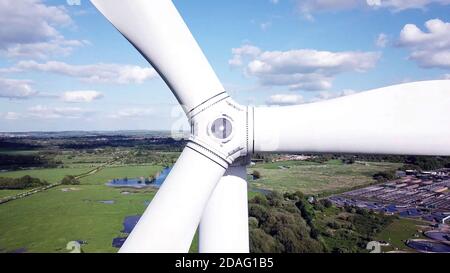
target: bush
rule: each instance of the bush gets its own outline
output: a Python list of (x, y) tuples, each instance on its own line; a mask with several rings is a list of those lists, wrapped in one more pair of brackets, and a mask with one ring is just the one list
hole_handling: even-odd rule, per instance
[(337, 222), (333, 221), (332, 222), (328, 222), (327, 225), (329, 228), (334, 229), (339, 229), (341, 227)]
[(261, 175), (259, 171), (255, 170), (252, 172), (253, 179), (260, 179), (261, 177)]
[(249, 216), (256, 218), (259, 222), (265, 222), (269, 216), (268, 210), (266, 207), (259, 204), (250, 204), (249, 211)]
[(250, 201), (255, 204), (259, 204), (264, 206), (268, 206), (269, 204), (268, 200), (267, 199), (264, 195), (257, 195)]
[(379, 182), (384, 182), (392, 180), (394, 180), (396, 177), (394, 172), (378, 172), (373, 175), (373, 178)]
[(39, 187), (44, 186), (49, 184), (47, 181), (38, 179), (39, 178), (34, 178), (28, 175), (27, 175), (20, 178), (6, 178), (0, 177), (0, 189), (22, 189)]
[(299, 191), (297, 191), (293, 193), (289, 193), (287, 192), (283, 194), (284, 198), (294, 201), (297, 201), (301, 199), (304, 199), (305, 197), (303, 193)]
[(270, 206), (277, 207), (282, 207), (284, 201), (284, 197), (279, 192), (273, 191), (268, 194), (267, 195), (266, 197), (268, 201)]
[(295, 203), (296, 206), (300, 211), (302, 217), (309, 225), (311, 224), (314, 217), (314, 210), (311, 204), (309, 204), (306, 200), (302, 199), (299, 200), (299, 201)]
[(254, 217), (249, 217), (249, 224), (250, 228), (258, 228), (259, 224), (258, 219)]
[(322, 211), (322, 213), (325, 208), (321, 202), (316, 202), (313, 204), (313, 208), (316, 210), (321, 211)]
[(310, 234), (311, 238), (316, 239), (318, 239), (320, 235), (320, 231), (316, 228), (315, 227), (311, 227), (311, 229)]
[(250, 229), (250, 251), (253, 253), (280, 253), (284, 251), (284, 249), (283, 245), (274, 238), (266, 233), (262, 230), (258, 228), (254, 229)]
[(329, 199), (323, 199), (320, 201), (325, 208), (331, 208), (333, 204)]
[[(258, 253), (266, 252), (277, 253), (283, 252), (294, 253), (319, 252), (325, 251), (325, 247), (322, 242), (317, 239), (320, 235), (320, 231), (313, 227), (312, 222), (309, 226), (302, 217), (301, 213), (290, 198), (298, 200), (297, 194), (282, 195), (276, 192), (271, 192), (266, 198), (262, 197), (254, 198), (250, 201), (249, 208), (250, 246), (251, 252)], [(308, 203), (308, 209), (312, 209), (312, 206)]]
[(342, 163), (345, 164), (353, 164), (355, 163), (355, 159), (353, 158), (345, 158), (341, 159)]
[(78, 185), (80, 184), (79, 180), (75, 178), (75, 177), (71, 175), (68, 175), (66, 176), (62, 179), (61, 184), (66, 185)]

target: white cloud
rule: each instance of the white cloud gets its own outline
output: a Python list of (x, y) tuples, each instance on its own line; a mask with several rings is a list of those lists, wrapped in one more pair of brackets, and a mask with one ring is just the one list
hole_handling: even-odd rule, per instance
[(445, 74), (444, 76), (443, 74), (443, 79), (449, 79), (450, 81), (450, 74)]
[(15, 112), (7, 112), (1, 115), (3, 119), (8, 120), (17, 120), (22, 116), (19, 113)]
[(304, 99), (303, 96), (296, 94), (277, 94), (270, 96), (266, 102), (269, 105), (277, 105), (281, 106), (290, 105), (295, 105), (304, 103)]
[(298, 4), (302, 12), (308, 12), (308, 13), (316, 11), (332, 11), (349, 9), (354, 8), (360, 6), (364, 6), (364, 2), (360, 0), (298, 0)]
[(381, 0), (366, 0), (367, 5), (375, 7), (381, 6)]
[(50, 55), (57, 54), (67, 55), (76, 47), (84, 45), (85, 41), (71, 40), (66, 40), (55, 27), (60, 26), (68, 26), (74, 24), (66, 9), (62, 6), (51, 6), (47, 5), (40, 0), (23, 0), (19, 1), (13, 0), (2, 0), (0, 3), (0, 53), (9, 57), (33, 57), (44, 58)]
[(269, 0), (270, 3), (274, 4), (278, 4), (279, 2), (279, 0)]
[(154, 115), (155, 113), (154, 109), (141, 107), (129, 108), (122, 108), (109, 114), (95, 111), (91, 109), (86, 109), (78, 107), (69, 107), (38, 105), (24, 109), (23, 113), (15, 112), (8, 112), (0, 113), (0, 118), (6, 120), (47, 120), (63, 120), (65, 119), (74, 120), (74, 119), (83, 121), (94, 120), (101, 117), (102, 119), (107, 118), (115, 120), (127, 121), (128, 120), (145, 120), (150, 116)]
[(285, 51), (262, 51), (258, 48), (253, 46), (246, 45), (241, 48), (233, 49), (233, 56), (229, 63), (233, 66), (244, 66), (244, 59), (248, 59), (244, 69), (246, 75), (256, 77), (262, 85), (269, 86), (286, 86), (293, 90), (305, 90), (309, 91), (324, 90), (331, 88), (334, 76), (346, 72), (364, 72), (374, 67), (382, 54), (375, 52), (358, 52), (354, 51), (340, 52), (321, 51), (310, 49), (304, 49)]
[(31, 86), (32, 82), (28, 80), (22, 80), (12, 79), (0, 78), (0, 98), (19, 99), (28, 98), (37, 94), (37, 93)]
[(332, 12), (356, 9), (376, 9), (385, 8), (394, 11), (400, 11), (408, 9), (423, 9), (431, 4), (450, 5), (450, 0), (365, 0), (367, 1), (361, 0), (296, 0), (297, 6), (301, 14), (307, 19), (312, 20), (315, 13), (320, 12)]
[(385, 48), (387, 45), (389, 41), (389, 40), (386, 34), (382, 33), (380, 33), (377, 38), (375, 42), (375, 45), (380, 48)]
[(103, 94), (97, 91), (89, 90), (84, 90), (82, 91), (70, 91), (64, 92), (61, 98), (64, 102), (69, 102), (73, 103), (80, 102), (91, 102), (95, 100), (99, 99), (103, 97)]
[(238, 48), (233, 48), (232, 51), (233, 56), (231, 60), (229, 60), (229, 65), (233, 67), (238, 67), (243, 65), (245, 61), (249, 60), (249, 59), (257, 57), (261, 52), (261, 50), (257, 47), (252, 45), (246, 44)]
[[(329, 76), (324, 75), (320, 73), (310, 73), (304, 74), (300, 73), (282, 74), (256, 73), (249, 72), (246, 73), (257, 77), (260, 83), (264, 86), (287, 86), (291, 90), (297, 90), (314, 91), (330, 89), (332, 86), (332, 82), (333, 78)], [(252, 69), (256, 70), (254, 66)]]
[(140, 118), (152, 115), (154, 113), (153, 109), (149, 108), (144, 108), (140, 107), (138, 108), (130, 108), (120, 109), (116, 112), (108, 116), (111, 118), (116, 119), (131, 119)]
[(63, 93), (62, 95), (58, 95), (46, 93), (41, 93), (36, 91), (32, 86), (33, 82), (29, 80), (22, 80), (14, 79), (0, 78), (0, 98), (17, 99), (24, 99), (32, 97), (51, 98), (58, 98), (65, 102), (90, 102), (99, 99), (103, 97), (102, 93), (97, 91), (91, 90), (68, 91)]
[(425, 22), (425, 31), (420, 30), (415, 24), (406, 24), (401, 31), (398, 45), (410, 49), (411, 52), (410, 59), (416, 61), (419, 66), (426, 68), (439, 68), (450, 69), (450, 23), (437, 19), (433, 19)]
[(323, 91), (319, 92), (313, 97), (309, 99), (304, 99), (304, 97), (298, 94), (278, 94), (272, 95), (266, 100), (266, 104), (269, 105), (283, 106), (296, 105), (308, 103), (312, 103), (327, 100), (350, 95), (357, 93), (358, 92), (350, 89), (346, 89), (338, 92)]
[(258, 56), (259, 57), (248, 64), (249, 72), (253, 74), (283, 74), (302, 73), (327, 72), (331, 74), (342, 71), (365, 71), (374, 67), (379, 56), (379, 53), (369, 52), (337, 52), (321, 51), (310, 49), (298, 49), (300, 50), (280, 51), (267, 51)]
[(428, 32), (424, 32), (417, 27), (417, 26), (413, 24), (409, 24), (405, 25), (400, 34), (400, 41), (401, 45), (408, 46), (424, 46), (436, 48), (446, 48), (450, 47), (450, 23), (446, 23), (439, 19), (432, 19), (425, 22), (425, 27)]
[(346, 89), (339, 92), (333, 92), (325, 91), (319, 92), (316, 96), (309, 100), (311, 101), (308, 102), (315, 102), (319, 101), (328, 100), (340, 97), (351, 95), (357, 93), (357, 91), (349, 89)]
[(43, 63), (39, 63), (34, 61), (21, 61), (16, 66), (11, 69), (11, 72), (20, 71), (36, 71), (52, 73), (73, 77), (85, 82), (98, 83), (111, 83), (122, 84), (135, 83), (139, 84), (149, 79), (156, 78), (157, 74), (153, 68), (136, 66), (134, 65), (108, 64), (102, 63), (86, 65), (73, 65), (62, 62), (55, 61), (51, 61)]
[(56, 119), (60, 118), (77, 119), (85, 117), (93, 113), (93, 111), (84, 109), (77, 107), (51, 107), (39, 105), (29, 108), (28, 111), (27, 116), (32, 118), (45, 119)]
[(5, 52), (7, 57), (14, 58), (30, 58), (44, 59), (52, 55), (57, 55), (66, 56), (71, 54), (75, 47), (81, 47), (89, 43), (86, 41), (72, 40), (68, 40), (61, 38), (56, 39), (46, 42), (42, 42), (23, 44), (16, 44), (9, 47)]
[(321, 92), (318, 94), (318, 98), (325, 100), (331, 99), (339, 97), (351, 95), (356, 93), (356, 91), (349, 89), (344, 90), (339, 92), (331, 92), (325, 91)]
[(272, 26), (272, 22), (270, 21), (266, 21), (268, 22), (263, 22), (260, 24), (260, 28), (264, 31), (265, 31), (271, 27)]
[(391, 9), (395, 11), (399, 11), (409, 9), (423, 9), (427, 6), (433, 4), (447, 5), (450, 4), (450, 0), (367, 0), (367, 5), (368, 5), (375, 8), (387, 8)]
[(363, 0), (297, 0), (297, 6), (300, 12), (306, 19), (310, 20), (314, 20), (313, 14), (319, 12), (339, 11), (344, 10), (353, 9), (357, 7), (364, 7), (364, 3)]

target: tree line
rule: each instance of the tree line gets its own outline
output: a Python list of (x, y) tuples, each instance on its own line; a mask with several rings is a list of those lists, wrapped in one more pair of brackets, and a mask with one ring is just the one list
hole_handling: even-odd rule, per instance
[(0, 190), (9, 189), (11, 190), (33, 188), (49, 185), (47, 181), (32, 177), (28, 175), (18, 178), (0, 177)]
[[(333, 253), (358, 252), (367, 252), (366, 247), (367, 243), (373, 240), (377, 234), (393, 221), (393, 216), (385, 216), (384, 214), (349, 206), (336, 208), (328, 198), (319, 200), (306, 196), (300, 192), (280, 194), (274, 191), (265, 196), (259, 194), (249, 201), (250, 250), (254, 253), (320, 253), (324, 252)], [(326, 218), (320, 216), (327, 214)]]
[(38, 155), (18, 155), (4, 154), (0, 154), (0, 170), (15, 170), (27, 168), (54, 168), (59, 166), (60, 162), (55, 162), (57, 161), (50, 160), (44, 156)]

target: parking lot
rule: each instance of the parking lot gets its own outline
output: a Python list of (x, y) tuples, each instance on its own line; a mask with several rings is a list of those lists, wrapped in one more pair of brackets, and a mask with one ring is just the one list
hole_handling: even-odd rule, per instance
[(419, 172), (411, 170), (406, 172), (396, 180), (343, 193), (339, 195), (328, 198), (338, 206), (342, 206), (349, 205), (385, 213), (390, 214), (397, 214), (403, 217), (420, 218), (427, 221), (441, 223), (443, 219), (450, 215), (450, 171), (444, 170), (429, 172)]

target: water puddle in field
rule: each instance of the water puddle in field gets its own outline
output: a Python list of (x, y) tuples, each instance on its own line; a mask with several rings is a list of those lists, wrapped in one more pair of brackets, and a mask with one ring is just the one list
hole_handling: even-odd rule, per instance
[(116, 203), (116, 200), (96, 200), (86, 199), (82, 199), (83, 202), (90, 203), (99, 203), (104, 204), (111, 205)]
[[(142, 188), (151, 186), (154, 187), (160, 187), (163, 183), (170, 172), (172, 168), (168, 167), (162, 170), (161, 172), (156, 175), (155, 179), (151, 180), (145, 180), (144, 178), (130, 179), (116, 179), (112, 180), (105, 185), (112, 187), (121, 187)], [(126, 235), (130, 234), (136, 225), (142, 215), (134, 215), (125, 217), (123, 224), (123, 229), (124, 230), (120, 231)], [(117, 237), (112, 239), (112, 246), (116, 248), (120, 248), (126, 240), (126, 237)], [(152, 200), (144, 200), (144, 206), (148, 206)], [(121, 194), (127, 195), (132, 193), (128, 191), (122, 191)]]
[[(131, 216), (126, 216), (123, 222), (123, 229), (121, 232), (129, 235), (134, 228), (139, 220), (141, 216), (142, 215), (135, 215)], [(112, 246), (116, 248), (120, 248), (122, 246), (126, 239), (126, 237), (115, 237), (112, 242)]]
[(125, 217), (123, 224), (124, 228), (121, 232), (125, 233), (130, 234), (131, 232), (134, 228), (139, 220), (141, 216), (142, 215), (135, 215), (133, 216), (129, 216)]
[(116, 238), (114, 238), (112, 242), (112, 246), (116, 248), (121, 248), (124, 243), (126, 239), (127, 238), (118, 237)]
[(113, 200), (101, 200), (103, 201), (98, 201), (99, 203), (108, 204), (115, 204), (115, 201)]
[(151, 186), (156, 187), (160, 187), (170, 172), (172, 168), (170, 167), (166, 167), (160, 172), (156, 175), (154, 179), (144, 178), (145, 177), (137, 178), (128, 178), (114, 179), (108, 182), (106, 185), (112, 187), (121, 187), (140, 188), (138, 189), (143, 188)]
[(20, 248), (18, 249), (14, 250), (10, 253), (27, 253), (27, 249), (25, 248)]

